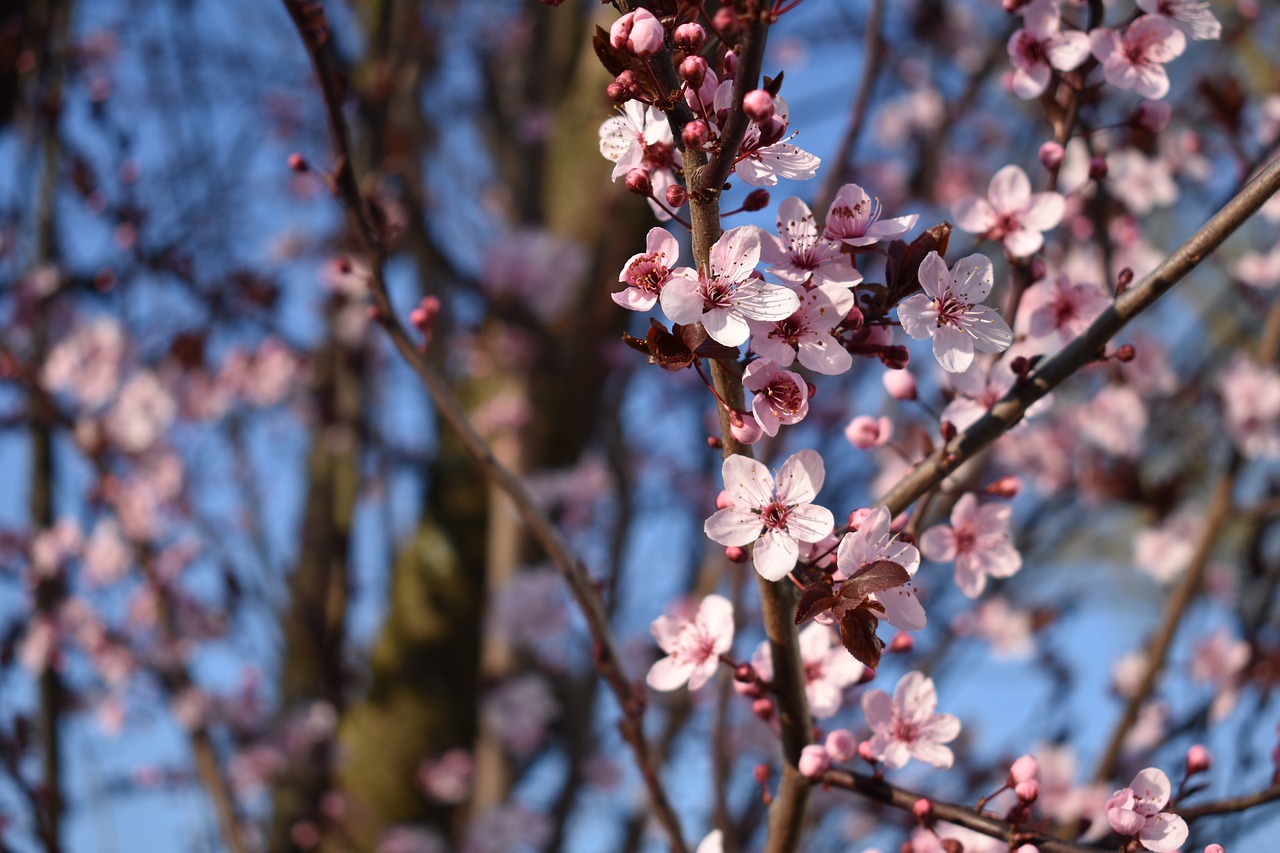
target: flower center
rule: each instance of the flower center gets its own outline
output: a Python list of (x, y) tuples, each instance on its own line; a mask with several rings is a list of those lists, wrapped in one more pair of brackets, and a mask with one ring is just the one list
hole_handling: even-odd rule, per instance
[(770, 407), (775, 414), (789, 416), (798, 413), (805, 400), (795, 382), (784, 379), (780, 379), (767, 386), (764, 393)]
[(961, 319), (971, 306), (954, 295), (948, 289), (943, 296), (934, 300), (934, 306), (938, 315), (936, 324), (939, 328), (946, 325), (962, 328), (963, 324)]
[(767, 529), (786, 529), (787, 521), (791, 508), (774, 498), (774, 500), (759, 510), (762, 522)]

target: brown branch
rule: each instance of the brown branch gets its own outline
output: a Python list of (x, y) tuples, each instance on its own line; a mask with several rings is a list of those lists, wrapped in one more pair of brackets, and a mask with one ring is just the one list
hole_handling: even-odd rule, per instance
[(1188, 822), (1209, 816), (1241, 812), (1257, 806), (1280, 801), (1280, 782), (1255, 793), (1208, 802), (1200, 805), (1180, 808), (1177, 813)]
[(360, 190), (352, 167), (350, 137), (342, 112), (343, 96), (330, 72), (332, 48), (326, 23), (309, 16), (305, 0), (284, 0), (314, 67), (321, 87), (339, 168), (335, 177), (336, 189), (363, 242), (371, 272), (371, 293), (377, 320), (409, 367), (416, 373), (430, 395), (439, 417), (454, 431), (463, 447), (486, 479), (508, 496), (531, 534), (564, 577), (586, 621), (595, 645), (595, 666), (616, 696), (624, 714), (618, 728), (630, 747), (650, 795), (652, 809), (676, 853), (687, 851), (677, 816), (662, 785), (643, 733), (643, 699), (633, 687), (611, 634), (607, 612), (587, 569), (574, 554), (520, 479), (499, 463), (472, 425), (442, 375), (428, 361), (394, 313), (384, 281), (382, 235)]
[(928, 490), (954, 472), (959, 466), (1020, 421), (1029, 406), (1043, 397), (1084, 366), (1093, 362), (1109, 340), (1127, 324), (1194, 269), (1280, 188), (1280, 161), (1276, 161), (1241, 190), (1214, 216), (1142, 281), (1126, 290), (1088, 329), (1057, 354), (1044, 362), (967, 430), (912, 469), (879, 500), (896, 516)]
[(916, 802), (921, 799), (929, 800), (933, 817), (1009, 843), (1011, 849), (1023, 844), (1033, 844), (1043, 853), (1097, 853), (1115, 848), (1101, 848), (1073, 843), (1040, 832), (1021, 829), (991, 812), (974, 810), (962, 805), (938, 801), (924, 795), (890, 784), (882, 779), (839, 769), (830, 769), (823, 774), (820, 781), (824, 787), (844, 789), (911, 814)]
[[(756, 11), (756, 17), (748, 22), (737, 48), (738, 64), (733, 86), (731, 106), (718, 140), (719, 148), (706, 169), (702, 171), (697, 181), (686, 180), (691, 195), (697, 194), (718, 199), (722, 187), (734, 168), (738, 151), (750, 122), (742, 107), (744, 96), (757, 88), (762, 68), (765, 43), (770, 23), (770, 15), (766, 9), (761, 8)], [(768, 3), (760, 2), (759, 7)]]

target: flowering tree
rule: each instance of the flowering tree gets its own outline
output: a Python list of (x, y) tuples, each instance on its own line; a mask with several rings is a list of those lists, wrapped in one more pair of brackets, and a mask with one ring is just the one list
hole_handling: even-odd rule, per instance
[[(1268, 700), (1276, 653), (1275, 457), (1280, 454), (1280, 309), (1275, 304), (1280, 137), (1280, 13), (1264, 4), (1165, 0), (627, 3), (174, 3), (174, 29), (124, 26), (124, 4), (16, 3), (0, 46), (6, 164), (13, 177), (3, 210), (5, 462), (16, 496), (0, 509), (0, 849), (76, 850), (112, 830), (133, 849), (172, 849), (174, 836), (226, 850), (684, 850), (1139, 851), (1258, 849), (1280, 794), (1280, 754)], [(101, 826), (147, 795), (147, 820)], [(178, 50), (183, 77), (171, 87), (156, 57)], [(197, 789), (210, 820), (174, 819)]]

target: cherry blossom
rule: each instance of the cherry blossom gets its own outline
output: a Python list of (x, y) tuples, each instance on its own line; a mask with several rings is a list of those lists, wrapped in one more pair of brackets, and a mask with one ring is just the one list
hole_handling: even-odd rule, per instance
[[(832, 578), (838, 582), (856, 579), (877, 562), (888, 561), (902, 567), (909, 576), (914, 576), (919, 567), (920, 555), (916, 546), (900, 541), (890, 530), (891, 517), (886, 507), (880, 506), (866, 512), (857, 529), (849, 533), (842, 539), (837, 555), (837, 569)], [(913, 589), (907, 584), (870, 596), (884, 608), (884, 621), (901, 630), (912, 631), (923, 629), (926, 624), (926, 615)], [(843, 615), (838, 605), (829, 618), (838, 618)]]
[(977, 598), (985, 588), (987, 577), (1005, 578), (1016, 574), (1022, 565), (1021, 557), (1012, 542), (1009, 529), (1011, 509), (1007, 504), (991, 503), (980, 506), (972, 493), (966, 493), (956, 502), (951, 515), (951, 525), (938, 525), (925, 532), (921, 539), (920, 549), (929, 559), (941, 562), (956, 561), (955, 577), (958, 588), (969, 598)]
[(1280, 282), (1280, 245), (1274, 247), (1267, 253), (1247, 252), (1242, 255), (1234, 267), (1234, 274), (1243, 283), (1262, 290), (1274, 289)]
[(825, 239), (839, 241), (849, 246), (862, 247), (901, 236), (913, 227), (919, 219), (918, 213), (889, 219), (881, 219), (881, 207), (879, 199), (872, 199), (861, 186), (850, 183), (841, 187), (828, 208), (823, 235)]
[(1012, 343), (1012, 333), (1007, 324), (992, 308), (978, 304), (989, 294), (994, 282), (992, 263), (986, 256), (977, 254), (961, 259), (951, 271), (936, 251), (928, 254), (919, 268), (919, 280), (925, 292), (906, 299), (897, 308), (904, 331), (914, 339), (932, 338), (935, 357), (944, 370), (953, 373), (963, 372), (973, 363), (974, 351), (1000, 352)]
[[(829, 626), (812, 621), (799, 633), (798, 642), (804, 670), (806, 696), (813, 716), (818, 719), (825, 719), (835, 715), (842, 706), (844, 689), (858, 683), (866, 672), (866, 667), (850, 655), (836, 640), (835, 634)], [(770, 643), (764, 640), (752, 656), (752, 665), (762, 680), (771, 681), (774, 673)]]
[(1123, 836), (1136, 836), (1145, 848), (1156, 853), (1175, 853), (1187, 839), (1189, 831), (1183, 818), (1161, 810), (1168, 804), (1172, 790), (1167, 774), (1156, 768), (1146, 768), (1138, 773), (1128, 787), (1116, 791), (1107, 802), (1105, 810), (1107, 818), (1113, 830)]
[(777, 218), (777, 227), (780, 237), (769, 234), (762, 234), (762, 258), (770, 273), (788, 284), (795, 285), (813, 284), (853, 287), (862, 281), (862, 276), (854, 267), (849, 256), (842, 254), (840, 243), (823, 239), (809, 207), (799, 198), (789, 197), (780, 203)]
[(114, 318), (104, 316), (79, 324), (73, 333), (52, 348), (40, 374), (41, 382), (46, 389), (55, 392), (68, 392), (81, 404), (90, 409), (97, 409), (106, 403), (117, 388), (126, 347), (124, 331)]
[(679, 245), (675, 237), (663, 228), (651, 228), (646, 239), (646, 251), (632, 256), (623, 267), (618, 280), (628, 285), (624, 290), (610, 294), (613, 301), (622, 307), (637, 311), (647, 311), (655, 305), (662, 289), (672, 276), (672, 269), (679, 256)]
[(1170, 85), (1164, 65), (1180, 55), (1185, 49), (1185, 35), (1168, 18), (1147, 14), (1133, 22), (1122, 34), (1106, 29), (1097, 29), (1090, 32), (1091, 49), (1094, 56), (1102, 65), (1105, 80), (1120, 89), (1133, 89), (1144, 98), (1161, 99), (1167, 94)]
[(1169, 18), (1195, 40), (1216, 40), (1220, 38), (1222, 29), (1221, 24), (1210, 9), (1210, 3), (1205, 0), (1137, 0), (1137, 6), (1144, 12)]
[(108, 435), (124, 451), (134, 453), (145, 451), (158, 441), (177, 415), (177, 403), (155, 374), (150, 371), (142, 371), (135, 374), (123, 387), (115, 403), (105, 416), (105, 425)]
[(1225, 407), (1224, 416), (1227, 434), (1247, 458), (1273, 457), (1280, 454), (1280, 376), (1273, 369), (1261, 367), (1244, 354), (1237, 354), (1218, 379), (1217, 386)]
[(1112, 300), (1100, 285), (1091, 283), (1075, 283), (1063, 274), (1040, 282), (1028, 289), (1023, 298), (1022, 310), (1028, 312), (1028, 330), (1031, 337), (1039, 339), (1054, 338), (1060, 344), (1064, 345), (1080, 335), (1106, 308)]
[(809, 396), (807, 382), (798, 374), (781, 368), (773, 361), (761, 357), (747, 366), (742, 378), (744, 388), (754, 394), (752, 401), (752, 412), (764, 433), (770, 436), (776, 436), (780, 425), (799, 423), (809, 412)]
[(893, 434), (893, 422), (887, 417), (883, 416), (878, 419), (863, 415), (852, 419), (845, 429), (845, 438), (855, 447), (865, 450), (881, 446), (888, 442)]
[(1064, 198), (1057, 192), (1032, 193), (1030, 182), (1025, 172), (1016, 165), (1008, 165), (999, 170), (990, 181), (986, 198), (966, 196), (953, 205), (952, 212), (960, 229), (1000, 241), (1007, 252), (1014, 257), (1026, 257), (1038, 251), (1043, 244), (1043, 233), (1052, 229), (1061, 221), (1065, 208)]
[(704, 526), (706, 534), (714, 541), (727, 546), (745, 546), (755, 543), (753, 557), (756, 570), (768, 580), (780, 580), (794, 569), (798, 556), (799, 542), (814, 542), (830, 534), (834, 528), (834, 517), (829, 510), (811, 503), (822, 487), (825, 471), (821, 456), (816, 451), (805, 449), (791, 456), (781, 466), (776, 480), (762, 463), (736, 453), (725, 460), (721, 469), (731, 505), (709, 517)]
[(1114, 456), (1125, 458), (1137, 457), (1142, 449), (1142, 440), (1148, 421), (1147, 409), (1137, 392), (1131, 386), (1113, 383), (1105, 387), (1083, 408), (1077, 411), (1074, 420), (1080, 435), (1085, 441)]
[[(789, 108), (784, 98), (774, 97), (774, 114), (769, 121), (762, 123), (750, 122), (738, 152), (735, 171), (742, 181), (752, 186), (775, 186), (779, 177), (794, 180), (807, 180), (814, 176), (821, 162), (818, 157), (784, 140), (789, 126)], [(722, 80), (716, 88), (713, 107), (717, 116), (723, 115), (732, 105), (734, 80)]]
[(1036, 649), (1032, 614), (1026, 610), (1013, 608), (1007, 599), (999, 595), (986, 598), (974, 608), (958, 615), (952, 623), (952, 628), (957, 634), (972, 636), (985, 640), (990, 646), (994, 659), (1029, 659)]
[[(681, 166), (682, 162), (667, 120), (660, 110), (633, 100), (623, 105), (621, 113), (606, 120), (599, 129), (599, 146), (602, 156), (616, 164), (610, 176), (615, 181), (635, 169), (642, 169), (648, 174), (652, 188), (652, 195), (659, 199), (665, 199), (667, 188), (676, 183), (674, 168)], [(651, 198), (650, 205), (657, 219), (664, 222), (672, 217), (666, 208)]]
[(660, 302), (663, 310), (673, 322), (685, 325), (702, 322), (709, 336), (725, 346), (739, 346), (749, 338), (750, 330), (746, 320), (775, 321), (787, 318), (799, 307), (799, 296), (789, 288), (766, 283), (753, 275), (761, 253), (758, 229), (751, 226), (740, 226), (724, 233), (711, 248), (709, 271), (679, 268), (661, 291)]
[(734, 632), (733, 606), (726, 598), (712, 594), (703, 599), (693, 619), (684, 619), (670, 615), (661, 616), (652, 623), (651, 630), (660, 647), (669, 655), (653, 664), (645, 680), (654, 690), (667, 691), (674, 690), (687, 683), (691, 691), (700, 688), (715, 673), (721, 656), (731, 650)]
[(887, 767), (898, 769), (914, 758), (942, 769), (951, 767), (954, 757), (951, 749), (944, 745), (959, 736), (961, 725), (955, 715), (935, 713), (937, 696), (933, 681), (919, 672), (906, 673), (898, 683), (892, 698), (882, 690), (870, 690), (862, 696), (862, 709), (867, 723), (873, 732), (869, 747), (870, 753)]
[(662, 47), (666, 32), (659, 20), (648, 9), (638, 8), (621, 16), (610, 27), (610, 42), (614, 48), (627, 51), (641, 57), (649, 56), (659, 51)]
[(1207, 637), (1199, 639), (1194, 645), (1188, 672), (1193, 681), (1211, 685), (1214, 697), (1208, 715), (1212, 722), (1217, 722), (1229, 715), (1238, 702), (1240, 691), (1240, 675), (1250, 662), (1252, 652), (1248, 642), (1234, 638), (1227, 629), (1222, 628)]
[(1015, 67), (1012, 83), (1013, 93), (1025, 99), (1038, 97), (1048, 85), (1053, 69), (1064, 71), (1073, 70), (1083, 63), (1090, 53), (1089, 37), (1078, 31), (1062, 32), (1060, 28), (1060, 13), (1057, 0), (1036, 0), (1022, 10), (1024, 26), (1010, 37), (1007, 47), (1010, 59)]
[(786, 318), (771, 323), (748, 319), (753, 349), (758, 355), (772, 360), (782, 367), (789, 367), (797, 357), (803, 366), (825, 375), (840, 375), (852, 367), (852, 357), (831, 334), (854, 306), (854, 295), (842, 286), (826, 285), (811, 289), (800, 295), (800, 307)]
[(516, 757), (528, 757), (545, 741), (549, 724), (560, 715), (560, 706), (543, 676), (530, 673), (505, 680), (489, 690), (481, 702), (481, 715), (486, 725), (499, 736), (504, 746)]

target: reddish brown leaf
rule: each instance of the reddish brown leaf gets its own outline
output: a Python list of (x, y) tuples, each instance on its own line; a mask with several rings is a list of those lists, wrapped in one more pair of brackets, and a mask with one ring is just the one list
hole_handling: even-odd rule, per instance
[(874, 669), (878, 666), (884, 644), (877, 635), (878, 619), (866, 609), (860, 608), (846, 612), (840, 622), (840, 631), (842, 642), (851, 655), (866, 666)]

